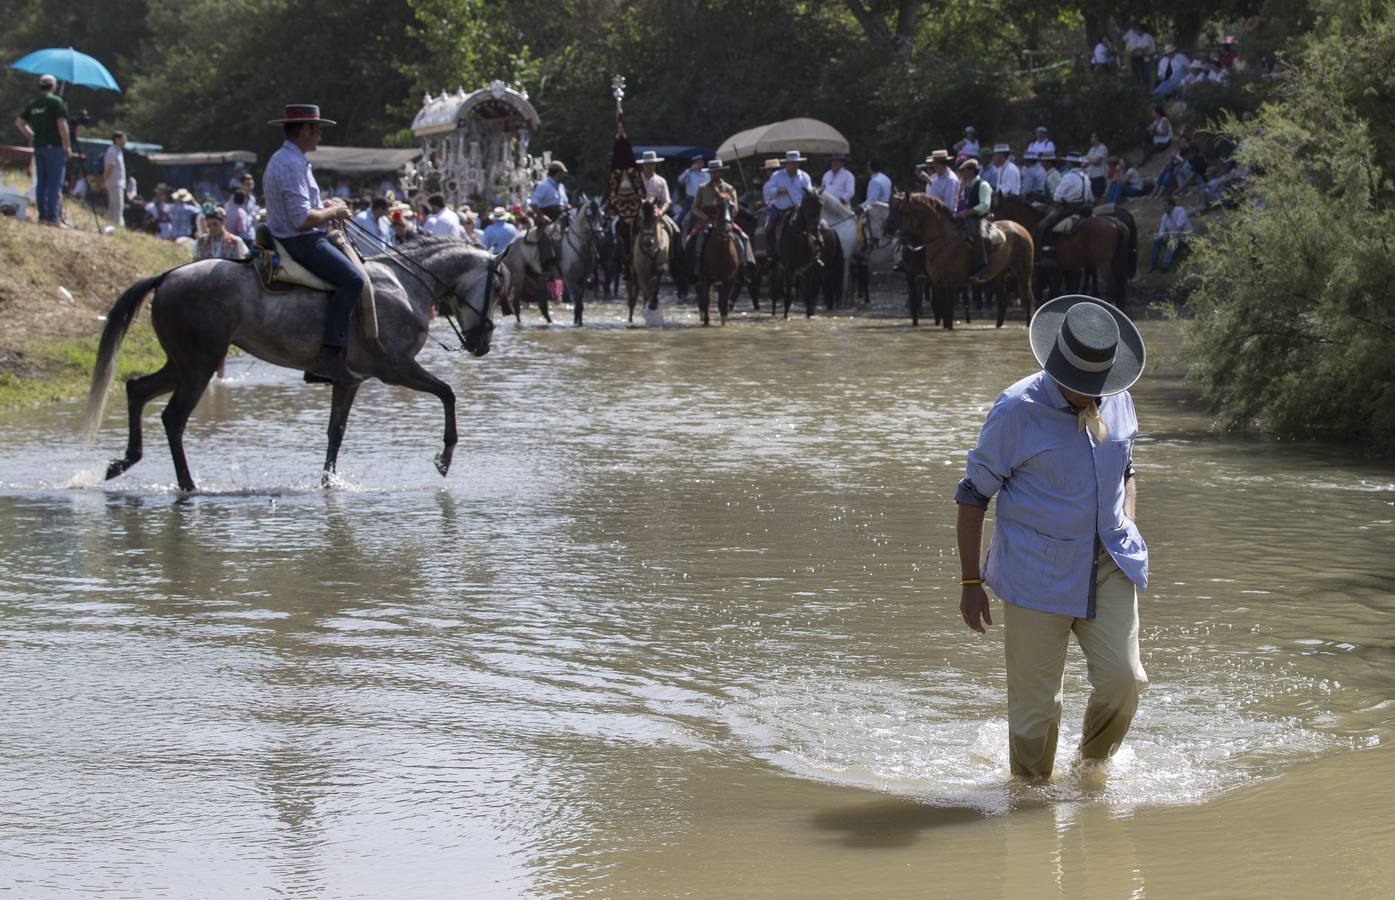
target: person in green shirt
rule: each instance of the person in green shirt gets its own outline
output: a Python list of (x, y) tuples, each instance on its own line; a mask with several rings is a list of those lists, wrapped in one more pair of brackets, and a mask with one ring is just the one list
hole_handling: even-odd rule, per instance
[(988, 224), (992, 198), (992, 188), (986, 180), (980, 177), (980, 168), (977, 160), (969, 158), (960, 165), (963, 200), (962, 222), (972, 247), (976, 269), (970, 279), (979, 279), (988, 268), (988, 255), (984, 232)]
[(56, 92), (57, 82), (54, 76), (46, 74), (39, 78), (39, 95), (27, 103), (15, 121), (16, 126), (33, 147), (36, 185), (35, 193), (40, 223), (60, 227), (60, 201), (67, 161), (71, 154), (70, 135), (65, 102)]

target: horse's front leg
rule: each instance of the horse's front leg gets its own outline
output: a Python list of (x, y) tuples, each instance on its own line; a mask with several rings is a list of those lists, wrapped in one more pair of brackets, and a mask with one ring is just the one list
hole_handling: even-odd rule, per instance
[(328, 428), (328, 439), (327, 450), (322, 477), (322, 485), (328, 487), (337, 466), (337, 457), (346, 429), (347, 421), (351, 408), (362, 381), (338, 381), (333, 384), (330, 422)]
[(402, 369), (389, 375), (380, 376), (387, 383), (431, 394), (440, 399), (443, 405), (445, 421), (443, 449), (434, 460), (437, 470), (443, 477), (448, 473), (457, 441), (457, 433), (454, 392), (447, 384), (421, 367), (416, 361), (412, 360)]

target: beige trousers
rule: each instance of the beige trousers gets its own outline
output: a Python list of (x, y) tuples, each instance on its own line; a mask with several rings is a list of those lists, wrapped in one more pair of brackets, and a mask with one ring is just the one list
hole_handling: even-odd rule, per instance
[(124, 226), (124, 212), (125, 194), (124, 187), (116, 183), (106, 184), (108, 210), (108, 214), (111, 224), (119, 229)]
[(1073, 632), (1085, 656), (1091, 691), (1084, 718), (1080, 754), (1085, 759), (1107, 759), (1117, 751), (1130, 726), (1141, 694), (1149, 684), (1139, 656), (1137, 599), (1135, 587), (1106, 553), (1099, 560), (1096, 579), (1096, 617), (1088, 619), (1037, 611), (1008, 603), (1003, 604), (1008, 687), (1010, 760), (1013, 775), (1028, 778), (1049, 778), (1054, 765), (1062, 706), (1062, 686), (1069, 636)]

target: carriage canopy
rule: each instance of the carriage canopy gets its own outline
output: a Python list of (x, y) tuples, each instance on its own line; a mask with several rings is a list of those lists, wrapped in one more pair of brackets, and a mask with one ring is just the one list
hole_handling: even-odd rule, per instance
[(827, 123), (811, 118), (794, 118), (759, 126), (739, 132), (722, 143), (717, 152), (720, 158), (727, 160), (759, 155), (777, 154), (792, 150), (814, 154), (847, 153), (850, 149), (847, 141), (841, 133)]

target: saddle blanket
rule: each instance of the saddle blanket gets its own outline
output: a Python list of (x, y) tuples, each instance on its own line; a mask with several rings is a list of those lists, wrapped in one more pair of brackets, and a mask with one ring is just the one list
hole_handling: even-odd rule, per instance
[(1052, 229), (1053, 233), (1061, 235), (1069, 235), (1074, 234), (1088, 217), (1080, 214), (1076, 214), (1067, 217), (1058, 222)]

